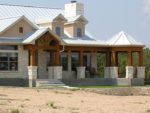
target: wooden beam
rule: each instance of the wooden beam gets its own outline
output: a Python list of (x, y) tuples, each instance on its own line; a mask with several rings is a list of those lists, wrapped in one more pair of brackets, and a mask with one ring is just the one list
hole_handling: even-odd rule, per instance
[(57, 46), (55, 59), (55, 65), (58, 66), (60, 65), (60, 50), (59, 46)]
[(109, 51), (107, 51), (106, 54), (106, 66), (109, 67), (111, 66), (111, 57), (109, 56), (111, 56)]
[(116, 53), (117, 52), (113, 51), (111, 53), (111, 66), (116, 66)]
[(138, 52), (139, 56), (139, 66), (143, 66), (143, 51), (139, 51), (141, 52)]
[(50, 53), (50, 66), (53, 66), (54, 64), (54, 51), (51, 50)]
[(29, 53), (31, 53), (29, 55), (30, 61), (29, 65), (32, 66), (36, 66), (36, 53), (35, 49), (29, 49)]
[(82, 66), (83, 66), (83, 53), (82, 49), (79, 53), (79, 65)]
[(128, 51), (128, 66), (132, 66), (132, 52), (130, 51)]

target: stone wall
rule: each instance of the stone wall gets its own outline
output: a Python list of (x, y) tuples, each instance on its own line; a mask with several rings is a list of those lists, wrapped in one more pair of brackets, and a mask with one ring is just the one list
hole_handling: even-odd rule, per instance
[(18, 46), (18, 71), (0, 71), (0, 79), (3, 78), (28, 78), (28, 72), (27, 68), (28, 64), (28, 51), (23, 49), (23, 46), (19, 45), (21, 46)]

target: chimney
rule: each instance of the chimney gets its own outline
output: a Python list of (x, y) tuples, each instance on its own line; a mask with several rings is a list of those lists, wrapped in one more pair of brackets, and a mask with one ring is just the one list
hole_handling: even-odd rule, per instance
[(78, 1), (72, 0), (74, 1), (69, 2), (71, 3), (65, 4), (65, 17), (74, 17), (80, 15), (84, 15), (84, 5), (81, 3), (76, 2)]

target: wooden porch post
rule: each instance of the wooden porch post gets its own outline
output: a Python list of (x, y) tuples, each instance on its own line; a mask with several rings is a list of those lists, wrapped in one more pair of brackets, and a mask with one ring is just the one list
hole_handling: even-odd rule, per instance
[(29, 52), (30, 54), (29, 53), (30, 57), (29, 55), (30, 61), (29, 65), (32, 66), (36, 66), (36, 50), (32, 48), (28, 50), (30, 51)]
[(143, 51), (139, 51), (141, 52), (138, 52), (139, 56), (139, 66), (143, 66)]
[(79, 53), (79, 65), (82, 66), (83, 66), (83, 53), (82, 49)]
[(54, 51), (51, 50), (50, 53), (50, 66), (53, 66), (54, 64)]
[(56, 51), (55, 61), (55, 65), (58, 66), (60, 65), (60, 50), (59, 46), (57, 46)]
[(116, 66), (116, 52), (114, 51), (112, 51), (111, 56), (111, 66)]
[(106, 66), (108, 67), (112, 64), (110, 63), (111, 61), (110, 54), (109, 50), (107, 53), (106, 51)]
[(130, 51), (128, 51), (128, 66), (132, 66), (132, 52)]

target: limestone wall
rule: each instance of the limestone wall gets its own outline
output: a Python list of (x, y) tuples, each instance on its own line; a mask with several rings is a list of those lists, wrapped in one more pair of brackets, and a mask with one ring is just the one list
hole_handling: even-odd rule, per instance
[(18, 71), (0, 71), (0, 78), (28, 78), (28, 72), (27, 68), (28, 64), (28, 51), (23, 49), (23, 46), (18, 46)]

